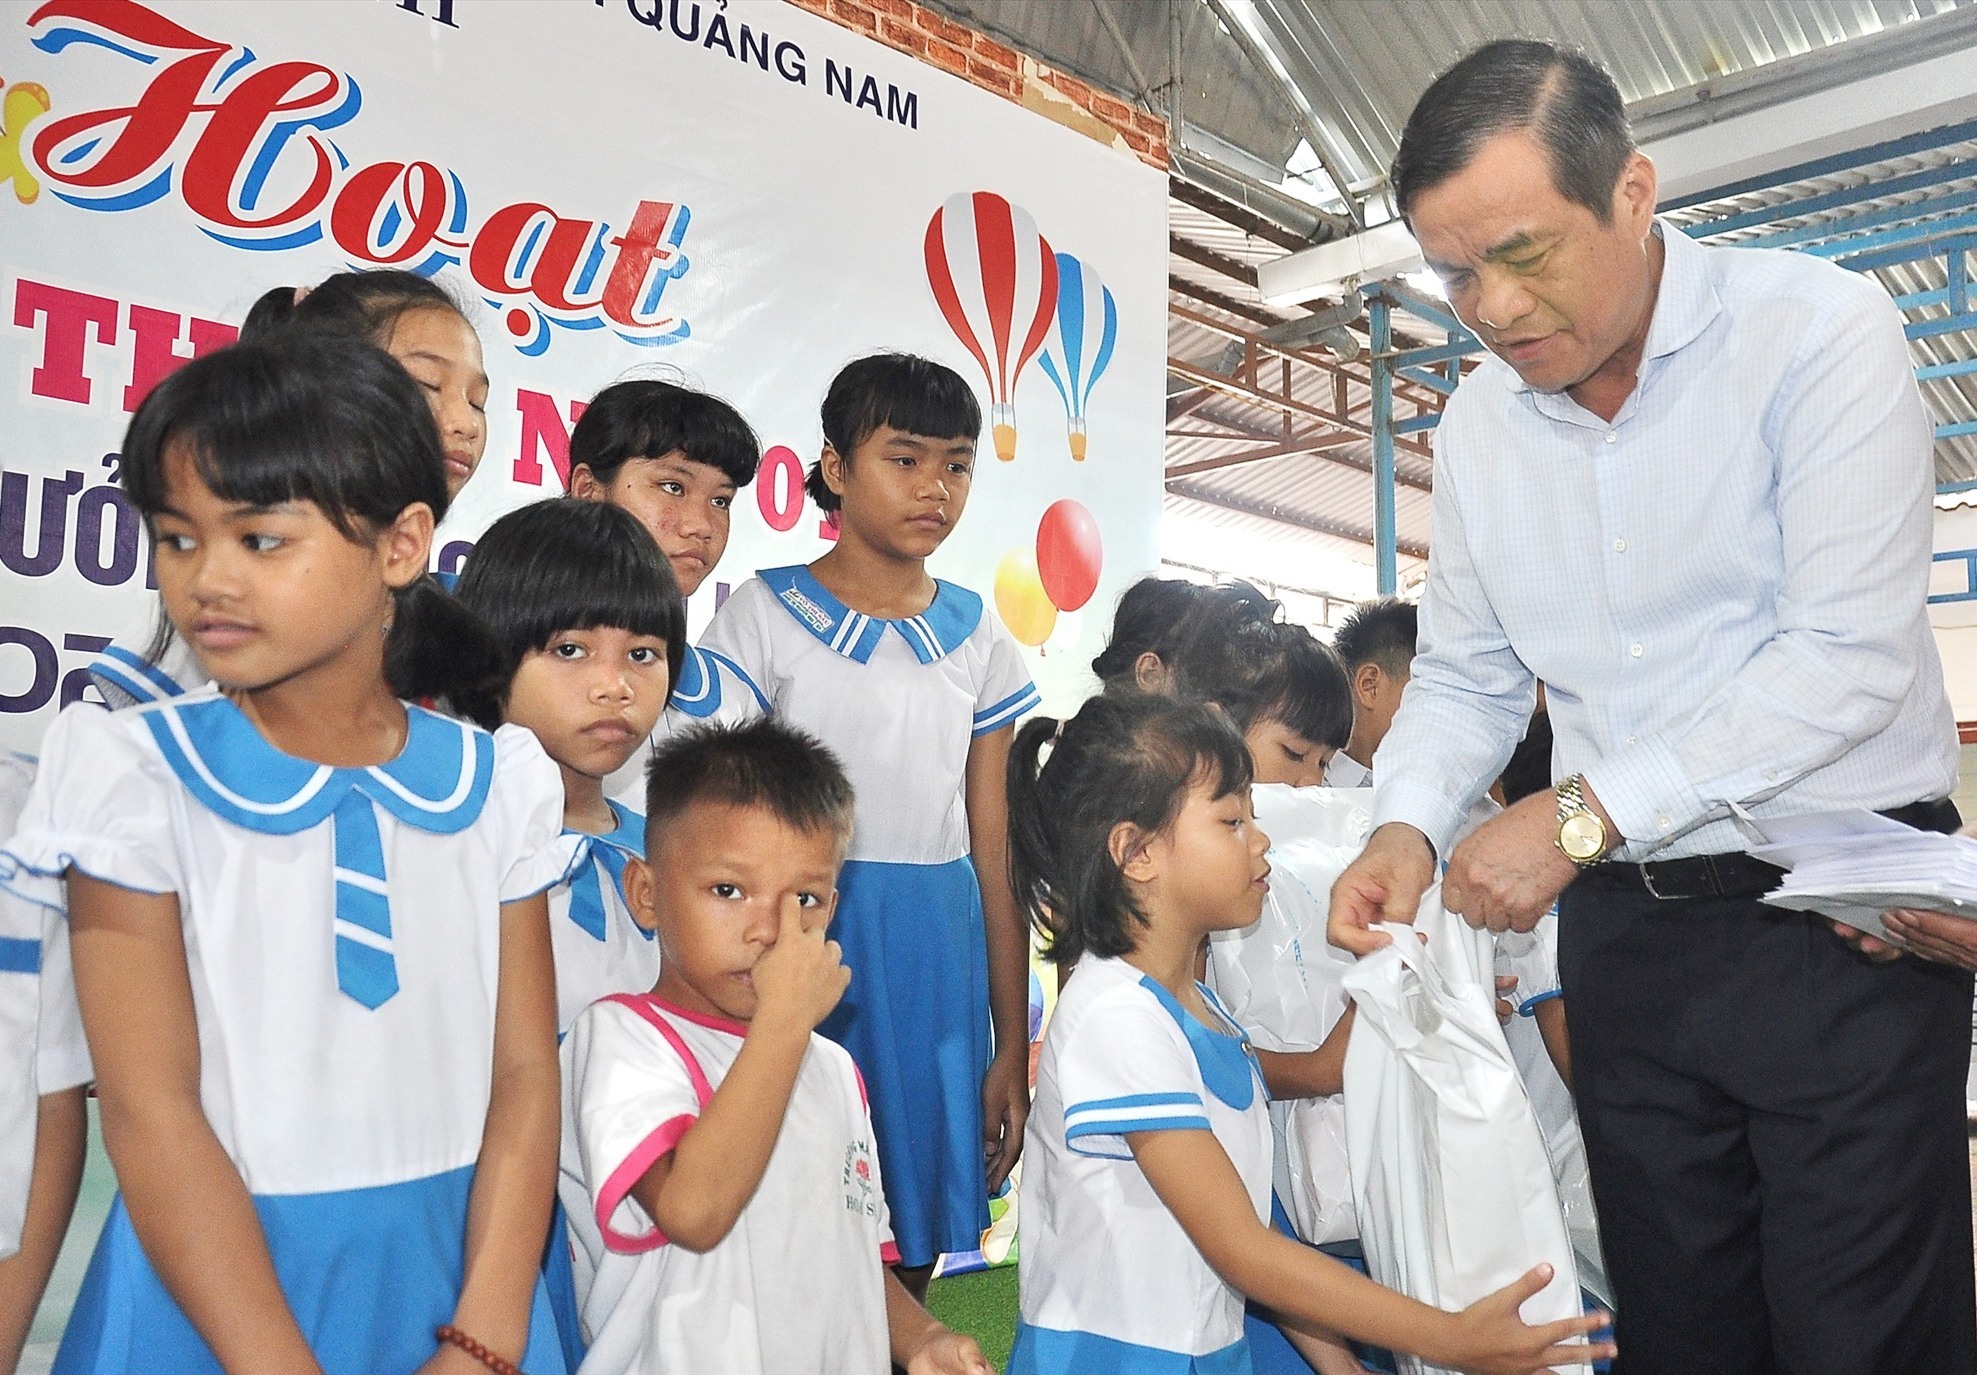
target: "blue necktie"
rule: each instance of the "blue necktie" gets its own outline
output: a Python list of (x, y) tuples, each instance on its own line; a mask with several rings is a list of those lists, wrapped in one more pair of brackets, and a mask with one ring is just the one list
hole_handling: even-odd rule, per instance
[(612, 845), (587, 840), (584, 844), (588, 853), (580, 863), (571, 881), (570, 919), (594, 939), (601, 942), (607, 939), (607, 919), (599, 870), (600, 865), (622, 892), (623, 874), (627, 861), (625, 853)]
[(372, 1010), (391, 998), (399, 988), (392, 949), (390, 910), (379, 826), (372, 802), (357, 789), (349, 789), (333, 811), (332, 822), (336, 888), (335, 949), (339, 989)]

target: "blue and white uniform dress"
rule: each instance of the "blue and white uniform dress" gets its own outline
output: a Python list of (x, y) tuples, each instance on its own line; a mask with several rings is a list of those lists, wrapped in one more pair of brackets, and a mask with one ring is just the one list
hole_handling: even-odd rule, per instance
[(1086, 957), (1066, 984), (1042, 1042), (1035, 1098), (1026, 1133), (1023, 1196), (1019, 1219), (1020, 1319), (1008, 1375), (1249, 1375), (1243, 1296), (1218, 1276), (1153, 1190), (1123, 1138), (1132, 1132), (1208, 1130), (1229, 1155), (1260, 1222), (1269, 1218), (1273, 1138), (1264, 1086), (1250, 1044), (1207, 988), (1201, 992), (1223, 1026), (1203, 1025), (1157, 982), (1123, 960)]
[[(434, 1327), (450, 1320), (462, 1281), (468, 1202), (491, 1093), (502, 904), (544, 892), (562, 876), (560, 774), (530, 733), (510, 726), (493, 735), (410, 705), (407, 743), (395, 761), (371, 768), (333, 768), (279, 753), (227, 698), (209, 689), (119, 712), (76, 706), (55, 721), (20, 828), (1, 857), (14, 882), (39, 879), (49, 902), (70, 870), (143, 893), (177, 897), (199, 1040), (202, 1110), (251, 1194), (286, 1301), (324, 1371), (404, 1375), (434, 1356)], [(64, 1374), (215, 1372), (221, 1367), (156, 1277), (119, 1198), (100, 1238), (54, 1369)], [(566, 1368), (540, 1287), (522, 1366), (531, 1375), (557, 1375)]]
[[(40, 1097), (87, 1083), (92, 1076), (69, 960), (67, 925), (61, 909), (0, 888), (0, 1259), (18, 1251), (31, 1189)], [(14, 832), (36, 774), (32, 760), (10, 752), (0, 752), (0, 841)]]
[(644, 817), (621, 803), (609, 802), (617, 823), (609, 834), (593, 835), (565, 828), (555, 845), (564, 859), (563, 879), (549, 892), (552, 945), (556, 972), (559, 1037), (567, 1033), (579, 1013), (591, 1003), (612, 993), (649, 992), (657, 983), (661, 958), (655, 935), (639, 927), (631, 916), (624, 893), (623, 876), (628, 861), (644, 858)]
[(986, 944), (979, 886), (971, 860), (964, 787), (967, 756), (975, 738), (1010, 726), (1039, 699), (1019, 652), (973, 592), (941, 580), (928, 610), (909, 619), (879, 620), (847, 609), (803, 566), (766, 570), (734, 591), (712, 621), (703, 643), (737, 663), (784, 719), (816, 736), (839, 755), (856, 790), (855, 824), (832, 930), (853, 976), (844, 1000), (818, 1030), (849, 1049), (869, 1089), (895, 1236), (905, 1266), (930, 1265), (939, 1253), (975, 1249), (988, 1220), (982, 1151), (981, 1084), (991, 1053)]
[(113, 640), (86, 668), (89, 678), (112, 710), (175, 698), (211, 682), (188, 643), (174, 634), (169, 638), (154, 663), (147, 655), (153, 639), (150, 631)]
[(681, 732), (696, 726), (739, 725), (770, 710), (768, 699), (743, 670), (728, 657), (699, 646), (688, 646), (678, 681), (659, 720), (643, 746), (605, 780), (606, 796), (642, 813), (645, 807), (646, 767), (652, 752)]

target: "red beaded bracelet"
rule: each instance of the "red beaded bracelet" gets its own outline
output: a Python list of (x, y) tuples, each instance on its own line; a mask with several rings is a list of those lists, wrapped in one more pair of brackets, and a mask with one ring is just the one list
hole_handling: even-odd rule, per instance
[(519, 1367), (489, 1349), (467, 1334), (449, 1324), (436, 1329), (435, 1336), (438, 1341), (460, 1349), (497, 1375), (524, 1375)]

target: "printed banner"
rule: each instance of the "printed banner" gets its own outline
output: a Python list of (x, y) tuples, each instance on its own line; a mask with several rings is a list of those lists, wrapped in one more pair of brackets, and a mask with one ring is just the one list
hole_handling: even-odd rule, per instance
[(830, 536), (801, 485), (822, 444), (816, 410), (831, 375), (850, 358), (883, 348), (922, 352), (952, 365), (977, 386), (987, 423), (971, 504), (933, 571), (980, 591), (1022, 643), (1052, 709), (1076, 703), (1118, 591), (1155, 564), (1165, 337), (1164, 175), (1019, 107), (777, 0), (570, 0), (551, 6), (452, 0), (242, 4), (231, 0), (53, 0), (7, 7), (0, 34), (0, 364), (15, 382), (0, 404), (0, 745), (30, 752), (58, 706), (88, 694), (81, 668), (105, 642), (152, 621), (145, 533), (114, 485), (127, 413), (173, 365), (225, 344), (258, 294), (351, 268), (386, 264), (435, 275), (471, 304), (491, 378), (488, 454), (443, 527), (435, 561), (451, 570), (496, 515), (563, 488), (569, 428), (592, 393), (627, 376), (662, 376), (721, 393), (753, 421), (769, 450), (757, 483), (738, 499), (730, 549), (690, 609), (696, 633), (726, 590), (757, 568), (814, 559)]

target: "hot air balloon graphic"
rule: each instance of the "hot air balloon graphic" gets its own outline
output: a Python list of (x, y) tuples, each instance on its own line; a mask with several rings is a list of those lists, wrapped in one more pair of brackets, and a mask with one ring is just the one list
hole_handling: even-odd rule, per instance
[(1056, 254), (1058, 288), (1054, 331), (1046, 341), (1039, 363), (1061, 396), (1066, 410), (1071, 454), (1082, 463), (1087, 453), (1086, 404), (1093, 386), (1109, 365), (1117, 335), (1117, 307), (1113, 296), (1092, 267), (1069, 254)]
[(1022, 370), (1041, 348), (1058, 304), (1058, 260), (1028, 212), (991, 192), (978, 191), (951, 196), (933, 216), (925, 233), (924, 252), (928, 281), (945, 321), (981, 367), (989, 386), (992, 441), (1001, 461), (1013, 460), (1016, 447), (1015, 392)]

